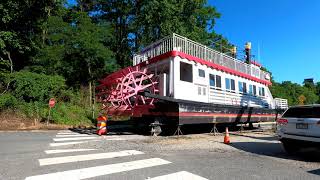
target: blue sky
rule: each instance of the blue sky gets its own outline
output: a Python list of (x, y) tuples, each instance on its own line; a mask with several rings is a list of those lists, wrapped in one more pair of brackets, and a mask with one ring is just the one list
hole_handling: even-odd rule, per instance
[(258, 43), (260, 48), (260, 62), (272, 72), (277, 82), (288, 80), (298, 83), (302, 83), (305, 78), (313, 77), (316, 81), (320, 81), (320, 0), (229, 0), (209, 0), (208, 3), (216, 7), (217, 11), (221, 13), (221, 18), (216, 21), (215, 32), (222, 34), (231, 42), (242, 48), (246, 41), (252, 41), (253, 54), (257, 55)]

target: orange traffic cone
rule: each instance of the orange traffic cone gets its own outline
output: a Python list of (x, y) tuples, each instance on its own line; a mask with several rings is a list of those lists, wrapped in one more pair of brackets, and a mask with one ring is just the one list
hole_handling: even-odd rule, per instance
[(228, 130), (228, 127), (226, 127), (225, 135), (224, 140), (225, 145), (226, 144), (230, 144), (230, 138)]
[(107, 127), (106, 129), (107, 123), (107, 117), (105, 116), (99, 116), (97, 119), (97, 133), (100, 137), (102, 134), (107, 134)]

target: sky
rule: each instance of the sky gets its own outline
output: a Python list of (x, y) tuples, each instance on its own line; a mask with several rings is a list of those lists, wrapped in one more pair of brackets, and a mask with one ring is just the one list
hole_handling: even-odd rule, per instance
[(228, 39), (231, 43), (243, 48), (246, 41), (251, 41), (253, 53), (257, 59), (260, 53), (259, 61), (272, 72), (274, 78), (277, 82), (290, 81), (301, 84), (305, 78), (313, 78), (317, 81), (320, 81), (320, 0), (208, 0), (209, 4), (216, 7), (216, 9), (222, 16), (217, 20), (214, 28), (215, 32), (221, 34)]

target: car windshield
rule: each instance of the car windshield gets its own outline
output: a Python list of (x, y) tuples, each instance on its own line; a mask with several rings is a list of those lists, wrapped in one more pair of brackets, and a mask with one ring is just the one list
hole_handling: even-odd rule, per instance
[(320, 107), (292, 107), (294, 108), (290, 108), (284, 113), (283, 117), (287, 117), (302, 118), (320, 118)]

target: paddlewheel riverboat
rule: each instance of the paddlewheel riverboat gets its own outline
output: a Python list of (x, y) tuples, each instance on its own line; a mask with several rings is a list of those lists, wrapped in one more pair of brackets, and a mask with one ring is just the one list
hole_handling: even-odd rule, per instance
[(102, 79), (98, 88), (98, 99), (103, 103), (105, 112), (109, 115), (116, 116), (128, 116), (137, 121), (162, 127), (169, 125), (174, 125), (178, 127), (186, 124), (247, 123), (269, 121), (274, 121), (277, 115), (278, 109), (282, 109), (287, 107), (287, 100), (278, 98), (274, 99), (268, 87), (271, 85), (270, 74), (262, 70), (260, 64), (250, 59), (251, 44), (246, 44), (246, 62), (236, 59), (235, 56), (225, 54), (176, 34), (174, 34), (158, 41), (146, 47), (139, 53), (133, 56), (133, 66), (127, 67), (111, 74)]

